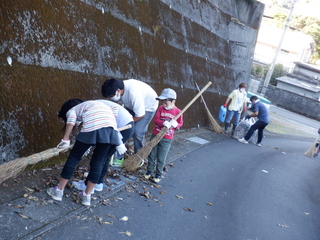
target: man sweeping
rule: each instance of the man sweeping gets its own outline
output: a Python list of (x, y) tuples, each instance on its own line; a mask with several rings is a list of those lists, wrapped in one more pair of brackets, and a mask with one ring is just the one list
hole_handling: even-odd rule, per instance
[(158, 105), (158, 101), (156, 100), (157, 94), (149, 85), (141, 81), (133, 79), (126, 80), (122, 81), (117, 79), (109, 79), (104, 82), (101, 90), (102, 94), (105, 98), (109, 98), (113, 101), (118, 102), (122, 102), (127, 110), (132, 114), (135, 124), (135, 129), (133, 137), (134, 139), (134, 152), (137, 153), (140, 148), (143, 147), (145, 137), (145, 133), (148, 131), (148, 126), (154, 115), (157, 109)]

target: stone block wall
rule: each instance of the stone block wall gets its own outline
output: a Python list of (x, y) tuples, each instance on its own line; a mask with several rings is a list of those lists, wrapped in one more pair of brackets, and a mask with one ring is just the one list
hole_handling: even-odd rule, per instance
[[(0, 113), (0, 164), (10, 160), (54, 147), (62, 137), (61, 129), (64, 124), (55, 116), (62, 103), (71, 98), (81, 98), (85, 100), (101, 98), (100, 87), (107, 78), (113, 77), (121, 79), (135, 78), (150, 84), (159, 94), (163, 88), (170, 87), (176, 90), (178, 95), (177, 106), (183, 108), (197, 92), (194, 83), (203, 86), (209, 81), (214, 82), (204, 96), (214, 116), (217, 116), (219, 107), (231, 90), (235, 88), (241, 81), (248, 82), (250, 74), (253, 53), (264, 7), (260, 2), (251, 3), (245, 0), (72, 0), (38, 0), (28, 1), (2, 0), (0, 4), (1, 17), (0, 26), (0, 82), (1, 86)], [(208, 121), (202, 102), (198, 101), (185, 113), (185, 129), (208, 126)], [(7, 57), (12, 58), (12, 67), (7, 62)]]

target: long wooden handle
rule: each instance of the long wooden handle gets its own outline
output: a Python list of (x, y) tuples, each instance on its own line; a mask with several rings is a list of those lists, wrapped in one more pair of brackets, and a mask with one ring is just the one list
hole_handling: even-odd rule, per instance
[(204, 86), (200, 92), (181, 110), (181, 112), (173, 119), (176, 120), (191, 106), (201, 95), (212, 83), (213, 82), (209, 81), (206, 86)]
[(118, 131), (121, 131), (132, 128), (132, 126), (133, 125), (129, 124), (128, 125), (118, 128)]
[[(201, 98), (204, 104), (206, 109), (208, 108), (204, 99), (203, 95), (201, 93)], [(200, 90), (196, 82), (195, 83), (195, 84), (199, 92), (200, 92)]]

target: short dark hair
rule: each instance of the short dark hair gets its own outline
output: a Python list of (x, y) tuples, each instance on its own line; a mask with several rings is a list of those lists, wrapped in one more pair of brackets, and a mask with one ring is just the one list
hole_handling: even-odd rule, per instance
[(257, 100), (259, 98), (256, 96), (251, 96), (250, 99), (251, 103), (252, 101), (253, 100)]
[(103, 97), (108, 98), (115, 95), (117, 89), (123, 90), (124, 89), (124, 85), (123, 81), (113, 78), (109, 79), (107, 79), (102, 86), (101, 91)]
[(246, 88), (246, 86), (247, 88), (246, 83), (242, 82), (239, 84), (239, 88)]
[(69, 110), (75, 106), (83, 102), (83, 100), (79, 99), (71, 99), (67, 101), (61, 106), (60, 112), (59, 110), (58, 115), (58, 117), (62, 119), (65, 123), (64, 128), (63, 126), (62, 131), (64, 131), (66, 127), (67, 118), (66, 115)]

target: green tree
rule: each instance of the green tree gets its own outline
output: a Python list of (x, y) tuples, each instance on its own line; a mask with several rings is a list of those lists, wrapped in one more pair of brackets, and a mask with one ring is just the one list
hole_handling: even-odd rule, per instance
[(273, 72), (270, 79), (270, 84), (272, 85), (276, 85), (277, 83), (276, 77), (277, 78), (283, 76), (287, 74), (287, 72), (283, 65), (278, 63), (278, 64), (275, 65)]
[[(314, 38), (314, 52), (310, 60), (310, 63), (315, 63), (316, 60), (320, 59), (320, 20), (319, 18), (300, 15), (294, 15), (291, 20), (290, 23), (290, 27), (291, 29), (300, 31)], [(273, 16), (277, 24), (277, 26), (283, 26), (285, 23), (287, 16), (282, 13), (278, 13)]]

